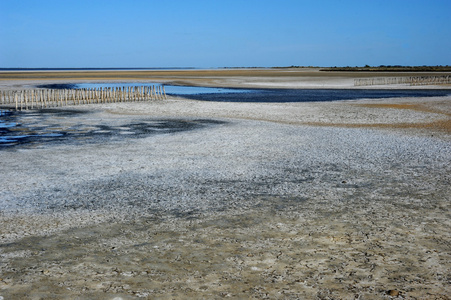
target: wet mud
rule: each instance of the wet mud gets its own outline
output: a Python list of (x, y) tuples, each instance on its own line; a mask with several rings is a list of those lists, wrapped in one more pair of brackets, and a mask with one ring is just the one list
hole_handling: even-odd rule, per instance
[[(167, 119), (137, 120), (134, 122), (121, 124), (117, 126), (113, 126), (106, 124), (102, 124), (102, 120), (98, 119), (98, 123), (92, 121), (88, 124), (83, 122), (83, 118), (89, 117), (90, 111), (74, 110), (63, 110), (41, 109), (43, 110), (25, 111), (4, 111), (0, 117), (0, 151), (5, 149), (38, 147), (46, 145), (68, 143), (77, 144), (110, 142), (117, 141), (121, 141), (128, 138), (144, 138), (152, 135), (173, 133), (198, 129), (208, 126), (222, 123), (219, 121), (204, 119), (189, 120), (175, 119)], [(60, 123), (59, 121), (64, 119), (65, 121)]]

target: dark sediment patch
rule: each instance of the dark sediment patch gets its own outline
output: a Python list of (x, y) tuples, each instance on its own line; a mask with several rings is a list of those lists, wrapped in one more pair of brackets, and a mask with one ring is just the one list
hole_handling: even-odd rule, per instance
[(193, 120), (175, 119), (145, 119), (118, 125), (113, 125), (101, 124), (101, 120), (96, 124), (87, 124), (82, 121), (74, 122), (63, 122), (61, 118), (71, 117), (75, 117), (80, 114), (88, 114), (88, 111), (72, 110), (43, 109), (43, 110), (20, 112), (8, 112), (0, 116), (0, 150), (9, 149), (19, 147), (32, 147), (55, 144), (61, 144), (65, 143), (78, 144), (110, 142), (133, 138), (144, 138), (151, 135), (162, 134), (167, 134), (203, 128), (210, 125), (221, 124), (221, 121), (202, 119)]

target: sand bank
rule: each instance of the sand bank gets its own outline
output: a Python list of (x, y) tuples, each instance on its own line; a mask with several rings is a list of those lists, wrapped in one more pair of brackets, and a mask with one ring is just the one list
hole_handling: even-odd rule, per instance
[[(215, 103), (176, 99), (143, 103), (119, 103), (72, 108), (87, 113), (49, 116), (42, 124), (66, 129), (83, 127), (92, 134), (58, 143), (28, 145), (0, 151), (0, 239), (0, 295), (6, 299), (42, 298), (125, 299), (219, 298), (382, 299), (387, 298), (447, 299), (449, 293), (451, 216), (450, 207), (451, 142), (449, 137), (450, 97), (343, 101), (331, 103)], [(177, 132), (135, 134), (134, 124), (165, 124), (169, 119), (184, 122), (203, 122), (204, 126)], [(98, 126), (110, 126), (127, 133), (94, 138)]]
[[(367, 88), (410, 89), (419, 87), (405, 84), (377, 86), (354, 86), (354, 79), (363, 78), (386, 77), (433, 76), (451, 74), (447, 72), (364, 72), (322, 71), (318, 68), (287, 68), (279, 69), (229, 69), (197, 70), (193, 69), (183, 70), (136, 70), (86, 71), (82, 70), (78, 71), (6, 71), (0, 72), (0, 89), (18, 89), (39, 84), (55, 83), (100, 82), (158, 82), (177, 85), (223, 87), (270, 88), (310, 88), (314, 89), (329, 88), (347, 88), (358, 89)], [(436, 88), (451, 89), (451, 85), (442, 85), (438, 86), (423, 86), (420, 88)]]

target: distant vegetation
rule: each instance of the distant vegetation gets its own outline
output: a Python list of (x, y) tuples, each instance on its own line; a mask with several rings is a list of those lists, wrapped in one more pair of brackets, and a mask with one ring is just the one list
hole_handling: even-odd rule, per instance
[(383, 72), (451, 72), (451, 66), (445, 65), (447, 66), (409, 66), (391, 65), (369, 66), (367, 65), (363, 67), (337, 67), (323, 68), (319, 71), (353, 71), (360, 72), (358, 71)]

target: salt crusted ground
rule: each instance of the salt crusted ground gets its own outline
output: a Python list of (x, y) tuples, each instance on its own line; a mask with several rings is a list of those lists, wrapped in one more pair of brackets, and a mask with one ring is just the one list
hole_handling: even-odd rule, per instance
[[(76, 126), (89, 129), (101, 125), (117, 128), (114, 137), (96, 138), (95, 133), (54, 144), (34, 144), (0, 151), (0, 296), (4, 299), (136, 299), (204, 298), (359, 299), (447, 299), (451, 293), (450, 206), (451, 142), (450, 137), (450, 97), (346, 101), (330, 103), (263, 104), (251, 103), (215, 103), (173, 99), (162, 102), (110, 104), (75, 108), (88, 113), (53, 117), (46, 121), (66, 129)], [(133, 124), (165, 124), (170, 121), (199, 125), (184, 131), (144, 134), (138, 138), (133, 133)]]

